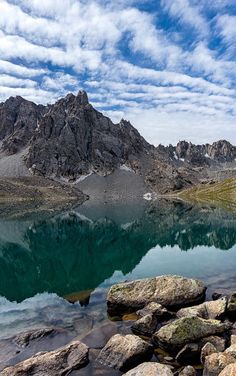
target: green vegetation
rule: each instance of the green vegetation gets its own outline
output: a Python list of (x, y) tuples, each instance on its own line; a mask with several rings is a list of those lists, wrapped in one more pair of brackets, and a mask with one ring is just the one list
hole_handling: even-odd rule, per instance
[(236, 176), (235, 178), (231, 178), (218, 182), (211, 182), (194, 187), (186, 190), (179, 193), (177, 196), (187, 201), (191, 201), (191, 202), (203, 204), (207, 203), (222, 207), (228, 210), (235, 211), (236, 209)]

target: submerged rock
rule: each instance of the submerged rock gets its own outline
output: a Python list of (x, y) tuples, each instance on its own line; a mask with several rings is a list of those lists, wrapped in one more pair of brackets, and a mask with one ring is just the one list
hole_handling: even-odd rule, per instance
[(124, 376), (172, 376), (174, 375), (168, 366), (164, 365), (159, 363), (145, 362), (136, 367), (124, 374)]
[(211, 301), (205, 302), (199, 305), (180, 309), (177, 313), (178, 318), (179, 317), (196, 316), (206, 319), (217, 319), (222, 318), (225, 313), (227, 305), (227, 299), (228, 298), (224, 297), (223, 298), (213, 301)]
[(131, 312), (142, 308), (150, 302), (155, 302), (167, 307), (178, 307), (197, 302), (204, 298), (206, 289), (202, 281), (176, 276), (167, 275), (154, 278), (150, 278), (128, 282), (118, 284), (111, 287), (108, 293), (107, 300), (108, 312), (111, 314), (115, 314), (123, 312)]
[(39, 353), (32, 357), (12, 367), (5, 368), (1, 373), (2, 376), (44, 376), (67, 375), (72, 371), (80, 368), (87, 364), (88, 360), (88, 347), (79, 341), (75, 341), (68, 345), (54, 351), (43, 353)]
[(24, 348), (25, 347), (29, 345), (30, 341), (48, 336), (49, 335), (57, 331), (53, 328), (41, 328), (43, 329), (38, 329), (27, 332), (25, 332), (21, 333), (14, 338), (14, 342), (19, 346)]
[(175, 350), (179, 349), (186, 344), (190, 342), (194, 342), (202, 338), (212, 335), (222, 333), (228, 328), (226, 324), (222, 324), (219, 320), (207, 320), (197, 317), (191, 316), (193, 317), (186, 317), (178, 319), (164, 326), (156, 332), (153, 336), (154, 341), (160, 346), (167, 349), (171, 350)]
[(144, 361), (150, 360), (152, 356), (153, 352), (153, 347), (148, 343), (135, 335), (123, 335), (117, 334), (110, 338), (110, 339), (104, 348), (102, 349), (97, 358), (97, 361), (105, 366), (106, 366), (124, 371), (128, 370), (131, 368)]

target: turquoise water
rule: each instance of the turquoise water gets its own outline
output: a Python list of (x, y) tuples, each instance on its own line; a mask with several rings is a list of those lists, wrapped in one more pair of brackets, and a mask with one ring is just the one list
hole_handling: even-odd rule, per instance
[(0, 328), (1, 336), (8, 336), (21, 329), (50, 325), (58, 325), (66, 327), (78, 333), (78, 319), (85, 331), (90, 329), (93, 325), (106, 319), (105, 299), (107, 288), (114, 283), (125, 280), (167, 274), (176, 274), (203, 279), (208, 287), (208, 297), (216, 289), (229, 290), (236, 289), (236, 277), (235, 273), (236, 257), (236, 216), (218, 209), (191, 206), (180, 203), (162, 202), (151, 206), (111, 204), (93, 205), (89, 203), (72, 211), (48, 218), (0, 219)]

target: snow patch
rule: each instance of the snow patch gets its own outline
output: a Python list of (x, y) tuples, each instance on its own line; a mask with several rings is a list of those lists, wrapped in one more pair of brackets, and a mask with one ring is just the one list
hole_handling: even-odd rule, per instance
[(132, 169), (128, 166), (124, 164), (120, 166), (120, 170), (128, 171), (129, 172), (133, 172), (134, 174), (134, 170)]
[(82, 175), (77, 179), (76, 180), (73, 184), (75, 184), (79, 183), (83, 181), (87, 178), (93, 174), (92, 170), (90, 173), (86, 175)]
[(186, 160), (183, 158), (179, 158), (180, 161), (184, 162)]
[(175, 151), (174, 153), (174, 157), (177, 161), (178, 159), (178, 157)]
[(149, 193), (145, 193), (143, 196), (143, 197), (145, 200), (150, 201), (152, 200), (152, 193), (148, 192)]

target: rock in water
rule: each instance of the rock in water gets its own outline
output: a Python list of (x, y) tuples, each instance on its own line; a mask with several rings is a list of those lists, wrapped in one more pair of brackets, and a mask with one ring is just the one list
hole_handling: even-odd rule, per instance
[(102, 349), (97, 358), (97, 361), (105, 366), (106, 366), (124, 371), (128, 370), (133, 367), (142, 362), (150, 359), (153, 353), (153, 347), (142, 339), (135, 335), (123, 335), (117, 334), (110, 338), (110, 339), (104, 348)]
[(179, 349), (188, 343), (193, 342), (205, 337), (216, 334), (223, 333), (227, 329), (227, 325), (222, 323), (217, 320), (207, 320), (197, 317), (191, 316), (193, 317), (185, 317), (174, 321), (164, 326), (156, 332), (153, 336), (154, 341), (160, 346), (171, 351)]
[(1, 376), (44, 376), (67, 375), (72, 371), (80, 368), (87, 364), (88, 360), (88, 347), (79, 341), (75, 341), (68, 345), (54, 351), (44, 353), (40, 353), (12, 367), (8, 367), (1, 372)]
[(173, 374), (169, 367), (165, 365), (158, 363), (144, 362), (146, 363), (143, 363), (131, 370), (124, 374), (123, 376), (173, 376)]
[(142, 308), (150, 302), (156, 302), (164, 306), (169, 307), (184, 306), (193, 303), (198, 302), (205, 297), (205, 291), (206, 289), (202, 281), (176, 276), (167, 275), (154, 278), (138, 280), (135, 281), (122, 283), (112, 286), (108, 293), (107, 300), (108, 312), (111, 314), (115, 314), (125, 312), (131, 312)]
[(196, 372), (194, 368), (192, 366), (188, 366), (184, 368), (179, 374), (179, 376), (196, 376)]

